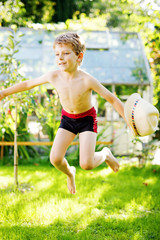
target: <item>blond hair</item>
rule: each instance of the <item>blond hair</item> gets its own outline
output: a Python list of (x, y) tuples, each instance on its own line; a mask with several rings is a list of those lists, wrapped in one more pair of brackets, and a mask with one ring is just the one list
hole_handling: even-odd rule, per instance
[(53, 47), (54, 49), (57, 44), (69, 44), (73, 47), (72, 48), (76, 55), (79, 55), (80, 52), (84, 53), (86, 49), (85, 46), (85, 45), (80, 37), (77, 33), (68, 32), (63, 34), (62, 34), (56, 38), (53, 44)]

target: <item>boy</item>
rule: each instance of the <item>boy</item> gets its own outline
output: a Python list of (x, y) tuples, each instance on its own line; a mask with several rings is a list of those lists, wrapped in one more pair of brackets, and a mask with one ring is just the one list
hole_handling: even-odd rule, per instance
[(55, 167), (67, 175), (67, 186), (71, 194), (75, 194), (76, 190), (75, 183), (75, 175), (76, 171), (75, 167), (69, 165), (65, 158), (65, 154), (68, 147), (75, 137), (79, 132), (80, 152), (80, 166), (84, 169), (88, 170), (97, 167), (105, 161), (113, 170), (115, 172), (117, 172), (119, 168), (119, 163), (114, 157), (109, 149), (105, 147), (101, 152), (95, 152), (97, 127), (96, 112), (91, 102), (92, 90), (93, 90), (99, 94), (113, 105), (113, 106), (124, 119), (124, 108), (122, 102), (102, 85), (93, 77), (78, 68), (82, 61), (85, 50), (85, 47), (80, 38), (76, 33), (65, 33), (56, 38), (53, 46), (56, 57), (56, 62), (59, 68), (59, 70), (49, 72), (40, 77), (19, 83), (0, 92), (0, 100), (9, 95), (30, 89), (42, 84), (49, 83), (57, 90), (61, 104), (63, 108), (62, 113), (61, 122), (52, 147), (50, 155), (50, 161)]

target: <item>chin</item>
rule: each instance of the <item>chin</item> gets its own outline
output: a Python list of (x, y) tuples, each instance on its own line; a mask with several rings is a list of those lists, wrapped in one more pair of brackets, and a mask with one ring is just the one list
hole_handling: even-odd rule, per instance
[(66, 71), (68, 69), (66, 67), (62, 66), (60, 66), (59, 69), (63, 71)]

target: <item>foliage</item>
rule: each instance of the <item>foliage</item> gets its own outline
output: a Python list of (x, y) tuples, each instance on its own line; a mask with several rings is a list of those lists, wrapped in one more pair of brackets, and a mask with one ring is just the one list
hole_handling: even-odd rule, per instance
[[(153, 33), (148, 36), (148, 40), (146, 43), (146, 47), (149, 48), (149, 59), (152, 72), (153, 79), (154, 95), (153, 101), (155, 106), (158, 108), (158, 109), (160, 113), (160, 80), (159, 82), (160, 74), (160, 33), (159, 35), (160, 29), (160, 21), (158, 24), (158, 21), (155, 25), (155, 29), (154, 29)], [(156, 136), (159, 140), (160, 139), (160, 130), (156, 132)], [(159, 130), (160, 128), (160, 121), (159, 123)]]
[(97, 100), (96, 98), (98, 105), (98, 112), (97, 110), (98, 114), (96, 115), (100, 116), (104, 116), (105, 115), (106, 107), (105, 102), (106, 104), (106, 100), (103, 98), (98, 94), (97, 95)]
[(65, 0), (61, 1), (59, 0), (55, 1), (49, 0), (38, 0), (40, 1), (35, 0), (31, 1), (24, 0), (18, 1), (20, 0), (3, 0), (0, 4), (0, 10), (1, 16), (0, 21), (3, 26), (7, 26), (10, 22), (12, 24), (16, 24), (19, 26), (23, 26), (30, 22), (35, 23), (42, 23), (57, 22), (61, 22), (65, 21), (69, 18), (73, 18), (72, 17), (73, 14), (76, 9), (75, 1), (69, 0)]
[(116, 95), (121, 96), (126, 95), (130, 95), (134, 92), (138, 92), (138, 86), (134, 85), (136, 86), (129, 87), (125, 85), (117, 85), (115, 88)]
[[(34, 93), (25, 92), (17, 94), (10, 96), (4, 98), (0, 107), (1, 111), (0, 126), (0, 137), (5, 141), (13, 141), (14, 137), (15, 123), (15, 105), (18, 104), (18, 124), (17, 128), (18, 134), (18, 141), (26, 141), (30, 139), (30, 135), (27, 130), (27, 112), (30, 113), (32, 112), (32, 107), (33, 97)], [(17, 37), (16, 31), (11, 31), (13, 32), (9, 32), (8, 41), (6, 46), (1, 47), (2, 54), (0, 56), (1, 79), (2, 78), (4, 79), (1, 82), (2, 89), (8, 88), (16, 83), (27, 80), (21, 75), (20, 71), (21, 65), (20, 61), (16, 59), (16, 55), (18, 51), (20, 40), (23, 35), (18, 35)], [(18, 147), (20, 157), (24, 157), (29, 158), (29, 155), (26, 147), (22, 146)], [(13, 153), (11, 148), (5, 148), (5, 154), (9, 155)], [(31, 147), (29, 147), (32, 154), (37, 152)]]
[(41, 23), (45, 23), (52, 22), (52, 18), (55, 13), (55, 9), (56, 3), (55, 1), (43, 0), (38, 0), (40, 1), (34, 0), (32, 1), (22, 0), (22, 2), (24, 6), (26, 11), (25, 12), (23, 15), (23, 18), (26, 19), (27, 22)]
[(40, 122), (42, 127), (43, 133), (48, 135), (50, 141), (53, 141), (60, 123), (60, 105), (57, 92), (53, 90), (51, 94), (47, 93), (46, 95), (45, 102), (42, 101), (42, 102), (37, 101), (37, 106), (34, 110), (39, 122)]
[[(21, 20), (18, 24), (24, 25), (28, 22), (41, 23), (56, 22), (64, 22), (68, 19), (71, 19), (76, 16), (78, 20), (81, 18), (81, 14), (85, 14), (88, 18), (94, 18), (98, 15), (102, 15), (105, 14), (106, 18), (106, 26), (110, 28), (115, 27), (123, 26), (123, 29), (127, 27), (128, 23), (132, 21), (133, 26), (136, 20), (132, 16), (135, 11), (138, 16), (144, 14), (141, 8), (133, 0), (119, 1), (117, 0), (113, 2), (112, 0), (107, 1), (101, 0), (90, 1), (74, 0), (65, 0), (61, 1), (59, 0), (55, 1), (49, 0), (41, 0), (37, 1), (35, 0), (31, 1), (23, 0), (20, 1), (16, 0), (13, 1), (9, 0), (3, 0), (1, 4), (2, 6), (2, 14), (3, 24), (7, 24), (10, 20), (13, 24), (16, 19), (15, 16), (16, 12), (18, 17), (25, 19), (24, 24)], [(6, 10), (12, 18), (7, 19)], [(12, 8), (16, 10), (12, 12)]]
[(26, 10), (25, 11), (24, 4), (19, 0), (5, 0), (7, 1), (2, 0), (0, 3), (0, 26), (7, 26), (11, 24), (15, 24), (19, 26), (24, 24), (23, 14), (24, 14)]
[(71, 29), (76, 31), (81, 29), (88, 30), (106, 30), (106, 16), (105, 14), (99, 15), (97, 12), (97, 16), (91, 18), (86, 15), (86, 13), (82, 13), (78, 18), (77, 13), (76, 11), (73, 16), (73, 19), (67, 19), (65, 22), (66, 26), (65, 27), (70, 30)]
[(56, 0), (54, 10), (55, 8), (55, 13), (52, 18), (52, 21), (57, 23), (58, 22), (64, 22), (68, 19), (71, 19), (75, 10), (76, 10), (76, 0), (66, 0), (60, 1), (62, 0)]
[(147, 161), (149, 161), (153, 160), (154, 156), (154, 153), (158, 146), (157, 145), (157, 140), (153, 139), (151, 139), (147, 142), (145, 143), (143, 139), (144, 138), (136, 137), (132, 140), (132, 141), (135, 146), (136, 146), (137, 143), (141, 143), (142, 149), (143, 150), (138, 150), (131, 155), (130, 157), (138, 157), (139, 161), (139, 166), (143, 166), (145, 165)]
[(34, 240), (41, 239), (51, 239), (55, 240), (59, 239), (78, 240), (105, 240), (146, 239), (159, 239), (160, 213), (160, 193), (159, 189), (160, 175), (160, 167), (150, 165), (140, 169), (133, 165), (121, 166), (121, 170), (117, 174), (113, 173), (105, 166), (91, 171), (87, 171), (77, 168), (76, 181), (77, 192), (74, 196), (69, 193), (67, 187), (66, 176), (55, 169), (55, 168), (48, 166), (19, 166), (19, 175), (20, 184), (18, 192), (14, 192), (12, 182), (13, 172), (12, 167), (4, 166), (0, 167), (0, 203), (1, 209), (0, 220), (1, 224), (0, 231), (0, 238), (4, 240), (10, 239), (15, 240), (21, 239), (25, 240), (30, 239)]

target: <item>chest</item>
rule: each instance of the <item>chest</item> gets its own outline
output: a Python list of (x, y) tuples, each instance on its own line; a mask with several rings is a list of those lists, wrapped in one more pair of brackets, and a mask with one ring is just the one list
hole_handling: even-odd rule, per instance
[(82, 80), (77, 81), (79, 80), (75, 81), (70, 81), (66, 82), (64, 81), (60, 83), (62, 84), (57, 84), (57, 87), (56, 88), (58, 93), (60, 97), (60, 98), (67, 99), (77, 99), (82, 97), (88, 90), (86, 85), (84, 81)]

